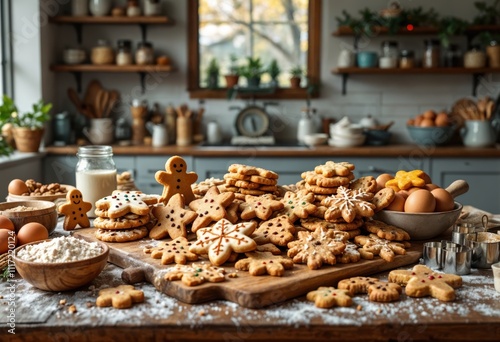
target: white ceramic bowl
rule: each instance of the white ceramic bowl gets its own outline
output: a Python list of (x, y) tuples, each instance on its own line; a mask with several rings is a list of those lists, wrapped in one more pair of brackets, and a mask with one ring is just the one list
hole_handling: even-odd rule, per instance
[(315, 146), (322, 145), (326, 144), (326, 143), (328, 139), (328, 135), (324, 133), (316, 133), (314, 134), (308, 134), (303, 137), (303, 140), (306, 145), (311, 146)]
[(338, 135), (342, 135), (346, 136), (353, 135), (358, 135), (363, 133), (363, 126), (356, 124), (343, 125), (335, 124), (331, 124), (329, 128), (330, 134), (331, 136)]
[(449, 228), (455, 224), (462, 210), (462, 204), (455, 202), (454, 210), (443, 212), (421, 213), (410, 213), (386, 210), (381, 210), (374, 215), (374, 219), (399, 227), (407, 231), (413, 240), (422, 240), (434, 238), (442, 234)]
[(80, 64), (84, 62), (86, 58), (86, 54), (85, 50), (81, 49), (77, 49), (69, 48), (64, 50), (63, 55), (63, 60), (65, 64), (69, 64), (73, 65), (74, 64)]
[(337, 136), (333, 136), (328, 140), (328, 144), (331, 146), (338, 147), (351, 147), (360, 146), (364, 144), (366, 137), (365, 135), (361, 134), (362, 135), (357, 135), (349, 137)]

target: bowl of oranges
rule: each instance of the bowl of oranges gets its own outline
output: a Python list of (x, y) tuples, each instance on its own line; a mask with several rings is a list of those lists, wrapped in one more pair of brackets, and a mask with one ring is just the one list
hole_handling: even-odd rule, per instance
[(442, 146), (448, 144), (452, 139), (456, 131), (456, 127), (453, 123), (448, 113), (444, 111), (438, 112), (432, 110), (428, 110), (408, 120), (407, 124), (407, 128), (410, 136), (415, 143), (419, 145), (430, 146)]

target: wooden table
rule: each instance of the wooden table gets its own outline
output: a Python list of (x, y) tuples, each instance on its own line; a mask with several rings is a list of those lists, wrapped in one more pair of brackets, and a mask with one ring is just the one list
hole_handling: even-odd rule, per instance
[[(129, 309), (98, 308), (94, 305), (98, 290), (104, 287), (122, 284), (121, 269), (109, 263), (104, 271), (92, 284), (77, 291), (54, 293), (37, 290), (23, 280), (16, 277), (15, 300), (10, 298), (11, 282), (0, 283), (2, 308), (0, 340), (19, 341), (137, 341), (316, 341), (325, 340), (348, 341), (417, 341), (421, 340), (444, 341), (500, 341), (500, 293), (495, 292), (491, 270), (481, 270), (473, 269), (471, 274), (463, 277), (463, 286), (457, 290), (457, 298), (454, 302), (444, 303), (432, 298), (411, 298), (403, 295), (401, 301), (392, 303), (371, 303), (365, 295), (354, 296), (354, 306), (346, 308), (319, 309), (302, 297), (260, 309), (247, 309), (225, 300), (192, 305), (182, 303), (157, 291), (149, 283), (140, 283), (135, 286), (145, 291), (146, 302)], [(15, 307), (15, 335), (9, 334), (9, 311)], [(76, 314), (69, 311), (70, 305), (76, 305)], [(377, 276), (385, 280), (387, 276), (386, 272)]]

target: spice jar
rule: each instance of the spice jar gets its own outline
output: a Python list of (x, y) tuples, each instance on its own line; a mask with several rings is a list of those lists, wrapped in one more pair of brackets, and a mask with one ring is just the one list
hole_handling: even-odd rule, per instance
[(456, 44), (451, 44), (448, 48), (445, 53), (444, 63), (445, 67), (461, 67), (463, 58), (462, 53), (458, 45)]
[(140, 65), (144, 65), (153, 64), (154, 60), (154, 55), (153, 46), (151, 43), (147, 42), (140, 42), (137, 49), (135, 54), (135, 58), (136, 64)]
[(464, 67), (469, 68), (480, 68), (485, 66), (486, 64), (486, 55), (483, 51), (482, 52), (478, 46), (473, 46), (470, 50), (465, 53), (464, 58)]
[(95, 202), (104, 197), (111, 195), (113, 191), (117, 189), (116, 168), (113, 158), (112, 146), (100, 145), (95, 145), (91, 146), (80, 146), (77, 153), (78, 159), (76, 167), (76, 187), (81, 191), (83, 200), (91, 203), (93, 208), (86, 214), (90, 217), (95, 217)]
[(126, 12), (128, 17), (136, 17), (141, 15), (141, 9), (137, 0), (129, 0), (127, 4), (127, 10)]
[(133, 64), (133, 60), (131, 50), (131, 41), (129, 40), (118, 40), (118, 49), (116, 57), (116, 64), (121, 66), (124, 65), (129, 65)]
[(414, 51), (408, 50), (401, 50), (400, 54), (399, 65), (400, 68), (405, 69), (414, 68), (415, 64)]
[(495, 68), (499, 68), (500, 66), (500, 43), (495, 40), (492, 40), (486, 48), (486, 52), (488, 60), (488, 63), (489, 67)]
[(93, 47), (91, 51), (91, 60), (93, 64), (101, 65), (112, 64), (114, 63), (114, 51), (107, 40), (102, 39), (97, 41), (97, 46)]
[(382, 52), (379, 61), (379, 67), (382, 68), (393, 68), (397, 67), (398, 61), (398, 43), (394, 41), (385, 41), (383, 42), (382, 43)]
[(135, 99), (132, 104), (131, 108), (132, 122), (132, 141), (134, 145), (144, 145), (144, 139), (146, 136), (147, 131), (146, 130), (146, 118), (148, 115), (148, 108), (146, 102)]
[(426, 39), (425, 44), (426, 50), (425, 48), (424, 56), (422, 62), (422, 66), (425, 68), (436, 68), (440, 66), (440, 44), (439, 40), (427, 40)]

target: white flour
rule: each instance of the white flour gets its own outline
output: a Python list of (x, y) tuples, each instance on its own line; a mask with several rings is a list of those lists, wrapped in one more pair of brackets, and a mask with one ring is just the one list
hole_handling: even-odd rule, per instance
[(51, 240), (36, 244), (28, 245), (17, 253), (17, 256), (22, 259), (27, 261), (45, 263), (57, 263), (77, 261), (87, 259), (98, 256), (102, 253), (102, 248), (98, 243), (94, 242), (91, 243), (83, 240), (68, 236), (63, 236)]

